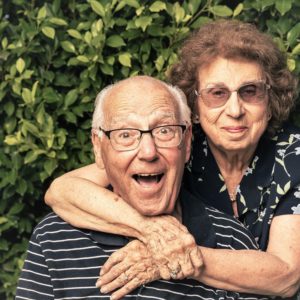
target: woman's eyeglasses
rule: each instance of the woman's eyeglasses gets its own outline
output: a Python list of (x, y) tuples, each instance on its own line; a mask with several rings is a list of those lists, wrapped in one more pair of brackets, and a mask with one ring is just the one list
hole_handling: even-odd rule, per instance
[(245, 84), (241, 86), (237, 89), (232, 91), (225, 87), (216, 86), (202, 89), (199, 92), (195, 90), (195, 94), (203, 100), (204, 104), (210, 107), (214, 108), (219, 107), (224, 105), (230, 97), (233, 92), (237, 92), (240, 99), (247, 103), (253, 104), (258, 103), (264, 101), (267, 94), (267, 90), (270, 89), (270, 85), (267, 84), (263, 81), (256, 81), (258, 82), (253, 82)]

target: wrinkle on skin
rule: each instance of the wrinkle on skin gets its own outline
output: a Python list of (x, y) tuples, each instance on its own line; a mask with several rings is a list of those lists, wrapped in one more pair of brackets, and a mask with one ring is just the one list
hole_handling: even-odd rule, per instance
[[(247, 165), (252, 156), (261, 137), (267, 127), (269, 119), (268, 97), (258, 103), (246, 103), (234, 92), (223, 106), (214, 108), (208, 107), (204, 104), (200, 96), (197, 104), (200, 123), (207, 136), (212, 151), (217, 160), (220, 156), (223, 161), (227, 160), (227, 165), (232, 167), (237, 163), (241, 165)], [(257, 81), (264, 79), (263, 73), (259, 65), (253, 62), (244, 60), (233, 60), (218, 57), (213, 62), (202, 67), (198, 74), (200, 84), (199, 90), (211, 85), (217, 85), (221, 84), (231, 90), (235, 90), (245, 83)]]
[[(143, 215), (172, 214), (178, 196), (185, 162), (189, 159), (191, 130), (187, 130), (183, 135), (181, 145), (169, 148), (161, 148), (156, 146), (150, 134), (143, 135), (137, 148), (129, 151), (118, 151), (114, 150), (107, 136), (102, 135), (101, 140), (96, 139), (94, 146), (101, 155), (109, 179), (114, 191), (128, 203)], [(160, 125), (167, 125), (182, 124), (179, 107), (174, 97), (163, 84), (148, 78), (132, 78), (117, 85), (109, 91), (103, 106), (105, 117), (106, 130), (111, 130), (113, 126), (120, 128), (135, 128), (143, 130), (147, 130)], [(150, 176), (157, 175), (158, 180), (142, 181), (136, 180), (137, 175)]]

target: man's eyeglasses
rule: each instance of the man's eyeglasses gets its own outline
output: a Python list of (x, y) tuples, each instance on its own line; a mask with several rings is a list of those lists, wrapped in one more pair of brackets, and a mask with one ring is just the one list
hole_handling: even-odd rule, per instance
[(238, 89), (231, 91), (227, 87), (217, 86), (201, 89), (199, 92), (195, 91), (196, 96), (200, 96), (206, 106), (214, 108), (219, 107), (224, 105), (230, 97), (233, 92), (237, 92), (240, 99), (247, 103), (252, 104), (262, 102), (267, 94), (267, 90), (270, 89), (270, 85), (267, 84), (263, 81), (258, 81), (256, 82), (248, 83), (239, 87)]
[(152, 137), (156, 146), (160, 148), (166, 148), (175, 147), (179, 145), (182, 140), (183, 134), (187, 127), (184, 125), (164, 125), (162, 126), (158, 126), (149, 130), (144, 130), (129, 128), (115, 129), (107, 131), (99, 127), (99, 128), (110, 140), (112, 147), (117, 151), (127, 151), (136, 149), (139, 145), (143, 134), (149, 133)]

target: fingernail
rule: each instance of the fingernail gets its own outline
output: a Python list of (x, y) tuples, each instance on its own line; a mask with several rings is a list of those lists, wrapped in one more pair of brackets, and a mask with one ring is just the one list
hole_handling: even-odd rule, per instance
[(110, 298), (110, 300), (115, 300), (115, 296), (113, 294)]
[(100, 292), (105, 294), (106, 292), (107, 294), (107, 289), (104, 287), (100, 289)]
[(96, 283), (96, 287), (99, 288), (100, 288), (101, 284), (101, 280), (97, 280)]

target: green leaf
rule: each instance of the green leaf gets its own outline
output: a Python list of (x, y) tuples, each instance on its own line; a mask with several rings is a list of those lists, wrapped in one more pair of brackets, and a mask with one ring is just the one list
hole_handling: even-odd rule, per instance
[(190, 0), (188, 4), (188, 8), (190, 13), (193, 15), (198, 11), (199, 7), (200, 6), (202, 1), (200, 0)]
[(55, 29), (51, 27), (47, 26), (46, 26), (42, 28), (42, 31), (44, 35), (51, 39), (54, 39), (55, 35)]
[(21, 143), (21, 140), (19, 136), (15, 135), (9, 135), (5, 137), (4, 142), (5, 143), (8, 145), (12, 146), (13, 145), (17, 145)]
[(16, 67), (17, 71), (21, 74), (24, 70), (25, 66), (25, 61), (21, 58), (19, 58), (16, 63)]
[(295, 47), (293, 48), (292, 53), (294, 55), (300, 55), (300, 43)]
[(147, 27), (147, 26), (151, 25), (152, 21), (152, 17), (147, 16), (144, 16), (140, 17), (135, 20), (135, 24), (137, 28), (142, 28), (143, 31), (145, 31)]
[(155, 64), (155, 66), (158, 71), (161, 71), (164, 65), (165, 60), (164, 59), (162, 55), (161, 55), (156, 59)]
[(91, 0), (90, 3), (93, 11), (102, 17), (106, 16), (105, 15), (105, 11), (104, 8), (101, 3), (95, 0)]
[(122, 46), (125, 46), (126, 45), (122, 37), (118, 35), (113, 35), (109, 37), (108, 37), (106, 41), (106, 45), (110, 46), (108, 47), (118, 48)]
[(209, 11), (215, 15), (215, 16), (222, 17), (227, 17), (232, 16), (233, 12), (229, 7), (222, 5), (215, 5), (217, 6), (213, 6), (209, 8)]
[(15, 110), (15, 106), (13, 102), (8, 102), (4, 104), (4, 107), (3, 107), (7, 115), (8, 116), (12, 116), (12, 114), (13, 114)]
[(118, 58), (120, 63), (124, 66), (129, 67), (131, 67), (131, 59), (132, 55), (131, 54), (127, 52), (128, 53), (124, 53), (120, 54)]
[(49, 19), (50, 23), (61, 26), (67, 26), (68, 24), (66, 21), (60, 18), (53, 17)]
[(78, 93), (77, 89), (72, 89), (74, 90), (69, 91), (66, 96), (64, 102), (64, 106), (65, 108), (71, 105), (76, 102), (76, 101), (78, 97)]
[(288, 68), (291, 72), (295, 70), (296, 66), (296, 61), (293, 59), (287, 59), (287, 62)]
[(287, 39), (290, 45), (294, 45), (295, 41), (296, 42), (300, 35), (300, 23), (299, 23), (296, 25), (289, 31), (287, 35)]
[(45, 6), (43, 6), (43, 7), (39, 9), (38, 13), (37, 18), (39, 21), (45, 19), (46, 15), (47, 15), (47, 11)]
[[(6, 223), (8, 220), (6, 217), (0, 217), (0, 224)], [(1, 250), (1, 246), (0, 248)]]
[(167, 10), (165, 9), (167, 8), (165, 3), (161, 1), (155, 1), (154, 4), (153, 2), (149, 8), (150, 11), (153, 12), (159, 12), (163, 10)]
[(8, 45), (8, 41), (7, 37), (4, 37), (1, 42), (2, 48), (5, 49), (6, 49), (7, 45)]
[(180, 6), (178, 2), (176, 2), (173, 7), (173, 12), (175, 15), (175, 19), (177, 24), (181, 22), (184, 18), (185, 14), (185, 10)]
[(114, 72), (112, 66), (111, 66), (108, 64), (102, 64), (101, 63), (100, 68), (103, 74), (109, 75), (113, 76), (114, 74)]
[(79, 31), (78, 31), (74, 29), (71, 29), (67, 30), (68, 34), (72, 37), (80, 40), (82, 39), (82, 36)]
[(36, 81), (33, 85), (31, 93), (33, 102), (35, 102), (35, 97), (37, 89), (39, 82), (40, 81)]
[(66, 52), (75, 53), (76, 53), (76, 50), (74, 45), (69, 41), (65, 41), (67, 40), (61, 42), (62, 49), (63, 48)]
[(233, 12), (233, 17), (237, 17), (235, 16), (241, 15), (239, 14), (243, 11), (244, 7), (243, 3), (239, 3), (236, 7)]
[(276, 0), (275, 5), (276, 9), (279, 11), (281, 15), (283, 15), (289, 11), (291, 10), (292, 6), (292, 0)]
[(22, 94), (21, 94), (23, 99), (26, 104), (31, 104), (33, 101), (32, 95), (31, 91), (27, 88), (22, 88)]
[(78, 55), (76, 58), (77, 60), (83, 63), (88, 63), (89, 61), (89, 60), (86, 56), (82, 55)]
[(48, 159), (44, 164), (44, 169), (50, 177), (50, 174), (51, 176), (53, 172), (57, 167), (57, 161), (54, 159)]
[(18, 203), (18, 202), (14, 204), (13, 205), (8, 212), (9, 217), (10, 216), (15, 215), (19, 213), (23, 210), (24, 206), (24, 204), (22, 203)]

